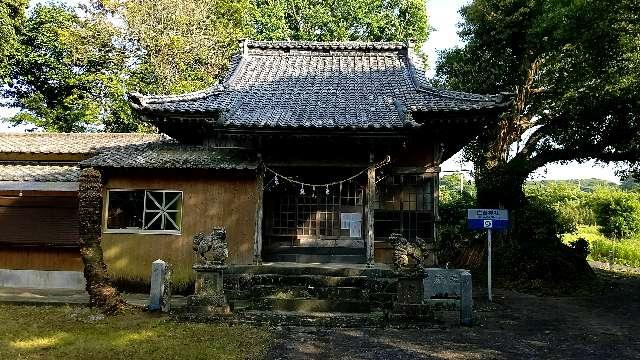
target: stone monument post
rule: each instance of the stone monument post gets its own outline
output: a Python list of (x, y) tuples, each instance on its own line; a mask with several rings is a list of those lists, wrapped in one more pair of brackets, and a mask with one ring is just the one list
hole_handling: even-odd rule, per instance
[(152, 263), (151, 285), (148, 309), (154, 311), (159, 310), (163, 312), (168, 312), (170, 308), (171, 287), (170, 282), (170, 268), (168, 264), (162, 260), (158, 259)]

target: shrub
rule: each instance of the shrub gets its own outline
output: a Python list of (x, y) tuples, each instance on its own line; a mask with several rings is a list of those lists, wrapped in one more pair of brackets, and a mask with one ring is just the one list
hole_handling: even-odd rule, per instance
[(593, 195), (592, 205), (596, 216), (596, 221), (600, 228), (601, 233), (606, 237), (618, 240), (631, 237), (637, 234), (640, 230), (640, 202), (637, 194), (623, 191), (607, 187), (603, 187), (596, 190)]
[(474, 232), (467, 229), (466, 209), (476, 207), (476, 200), (474, 192), (470, 189), (462, 192), (454, 188), (441, 187), (439, 206), (439, 211), (440, 221), (438, 225), (439, 242), (438, 247), (438, 258), (444, 263), (454, 261), (456, 257), (460, 255), (460, 251), (469, 246), (471, 240), (479, 236), (478, 232)]
[(579, 255), (583, 258), (586, 259), (587, 257), (590, 253), (590, 245), (588, 241), (584, 238), (583, 237), (579, 237), (578, 239), (569, 243), (569, 247), (571, 248)]
[(544, 203), (554, 208), (557, 216), (562, 218), (561, 222), (566, 223), (571, 223), (575, 226), (580, 225), (591, 225), (595, 224), (595, 216), (589, 200), (590, 194), (581, 190), (578, 184), (566, 182), (545, 182), (528, 183), (525, 187), (525, 193), (528, 198), (534, 200), (539, 203)]
[(535, 247), (540, 248), (557, 246), (560, 242), (561, 238), (561, 234), (573, 232), (578, 228), (572, 219), (561, 216), (557, 208), (540, 198), (533, 197), (529, 197), (526, 204), (522, 209), (512, 212), (513, 224), (513, 236), (518, 242), (527, 247)]

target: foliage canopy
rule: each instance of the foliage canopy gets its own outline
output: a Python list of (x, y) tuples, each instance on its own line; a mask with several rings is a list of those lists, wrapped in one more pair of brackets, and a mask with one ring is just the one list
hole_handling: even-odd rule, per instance
[(32, 124), (48, 131), (67, 132), (88, 131), (102, 124), (110, 131), (129, 131), (138, 130), (124, 96), (124, 82), (127, 59), (125, 49), (117, 45), (114, 40), (119, 34), (118, 29), (114, 27), (104, 14), (86, 9), (84, 16), (80, 16), (76, 11), (63, 5), (36, 5), (25, 19), (19, 35), (15, 55), (9, 61), (9, 79), (2, 95), (10, 101), (10, 105), (21, 108), (20, 112), (9, 121), (13, 124)]
[[(438, 81), (453, 89), (484, 93), (510, 92), (514, 94), (512, 108), (495, 126), (491, 126), (468, 150), (467, 155), (476, 165), (479, 200), (494, 206), (500, 205), (516, 208), (522, 204), (522, 185), (528, 174), (549, 162), (588, 159), (636, 161), (639, 152), (640, 124), (638, 117), (640, 73), (640, 3), (634, 0), (579, 1), (575, 0), (476, 0), (460, 10), (464, 20), (459, 34), (466, 42), (464, 47), (445, 51), (437, 66)], [(492, 186), (488, 179), (502, 178)]]
[(18, 35), (24, 19), (24, 13), (28, 0), (2, 0), (0, 3), (0, 39), (3, 39), (0, 43), (0, 81), (6, 78), (9, 72), (9, 64), (11, 57), (15, 56), (18, 45)]

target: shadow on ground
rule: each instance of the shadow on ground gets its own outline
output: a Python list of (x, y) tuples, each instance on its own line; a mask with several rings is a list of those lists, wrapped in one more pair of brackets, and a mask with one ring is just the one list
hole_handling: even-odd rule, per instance
[(597, 270), (598, 276), (605, 280), (606, 287), (591, 296), (553, 297), (542, 297), (498, 289), (493, 304), (476, 299), (476, 325), (468, 328), (451, 325), (435, 325), (431, 327), (418, 329), (344, 329), (291, 327), (279, 329), (278, 341), (269, 353), (268, 359), (528, 359), (541, 358), (564, 359), (636, 359), (640, 358), (640, 285), (640, 274), (626, 274)]

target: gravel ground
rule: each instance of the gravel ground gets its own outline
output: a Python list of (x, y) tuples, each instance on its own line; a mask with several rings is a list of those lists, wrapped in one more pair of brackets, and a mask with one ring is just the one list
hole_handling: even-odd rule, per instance
[(624, 273), (598, 270), (599, 275), (607, 279), (607, 289), (600, 296), (578, 297), (540, 297), (497, 288), (493, 304), (476, 299), (476, 325), (468, 328), (453, 324), (441, 325), (418, 329), (371, 329), (367, 328), (343, 329), (296, 327), (280, 329), (279, 341), (268, 355), (270, 359), (540, 359), (640, 359), (640, 275), (632, 272)]

